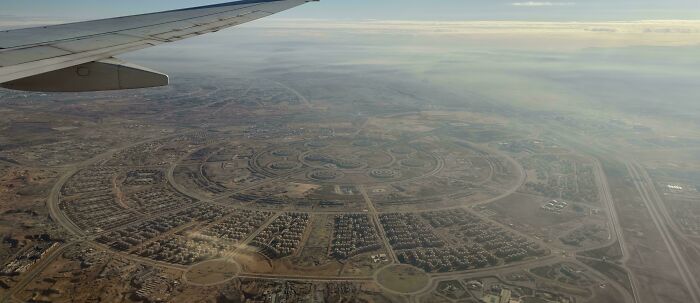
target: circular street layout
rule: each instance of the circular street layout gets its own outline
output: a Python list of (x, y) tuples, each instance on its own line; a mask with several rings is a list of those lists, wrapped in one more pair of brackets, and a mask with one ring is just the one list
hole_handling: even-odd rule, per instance
[(419, 292), (428, 286), (431, 278), (423, 271), (413, 266), (407, 265), (392, 265), (384, 268), (377, 272), (375, 278), (378, 284), (389, 291), (402, 294), (410, 294)]

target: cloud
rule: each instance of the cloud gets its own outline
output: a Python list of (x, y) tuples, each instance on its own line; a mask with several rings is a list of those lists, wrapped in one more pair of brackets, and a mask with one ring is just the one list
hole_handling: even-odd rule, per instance
[(268, 19), (246, 26), (250, 28), (267, 28), (295, 30), (299, 29), (312, 30), (341, 30), (383, 33), (400, 32), (413, 35), (424, 34), (432, 35), (441, 34), (449, 35), (460, 34), (563, 34), (561, 35), (600, 33), (626, 34), (632, 36), (643, 34), (676, 34), (685, 37), (700, 37), (700, 20), (650, 20), (628, 21), (588, 22), (546, 22), (524, 21), (411, 21), (391, 20), (379, 21), (375, 20), (353, 21), (346, 21), (315, 19)]
[(577, 4), (573, 2), (544, 2), (528, 1), (526, 2), (517, 2), (511, 3), (512, 6), (523, 7), (543, 7), (562, 6), (572, 6)]
[(271, 30), (278, 35), (286, 37), (299, 35), (305, 33), (313, 33), (327, 37), (343, 37), (355, 34), (364, 37), (371, 35), (390, 35), (394, 37), (406, 36), (415, 39), (426, 37), (433, 40), (446, 39), (455, 43), (491, 43), (495, 45), (511, 47), (515, 44), (535, 48), (581, 49), (591, 47), (661, 46), (700, 45), (700, 20), (651, 20), (608, 22), (538, 22), (516, 21), (344, 21), (282, 19), (271, 19), (248, 26), (250, 28), (263, 28)]

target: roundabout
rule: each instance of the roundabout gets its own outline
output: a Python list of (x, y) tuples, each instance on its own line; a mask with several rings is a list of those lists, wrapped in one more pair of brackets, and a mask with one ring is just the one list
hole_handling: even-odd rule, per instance
[(394, 147), (391, 147), (389, 151), (395, 154), (404, 155), (412, 154), (414, 151), (415, 150), (411, 148), (406, 146), (398, 146)]
[(400, 177), (400, 173), (398, 171), (390, 169), (374, 169), (370, 171), (370, 176), (371, 176), (378, 179), (392, 179)]
[[(444, 121), (437, 119), (426, 132), (414, 132), (411, 125), (395, 124), (412, 130), (398, 131), (371, 118), (359, 116), (349, 123), (316, 129), (303, 120), (284, 126), (242, 121), (241, 126), (170, 134), (114, 150), (62, 171), (51, 191), (47, 203), (52, 221), (64, 228), (66, 248), (79, 243), (80, 249), (66, 256), (56, 253), (58, 265), (49, 267), (46, 277), (60, 277), (63, 264), (73, 264), (88, 276), (111, 275), (100, 283), (109, 284), (121, 278), (135, 290), (114, 290), (124, 295), (142, 288), (163, 290), (182, 289), (190, 293), (225, 291), (231, 300), (260, 291), (262, 297), (277, 286), (285, 293), (321, 292), (327, 296), (341, 292), (417, 302), (438, 302), (441, 297), (458, 303), (485, 298), (479, 291), (470, 298), (459, 295), (475, 280), (515, 273), (537, 274), (533, 269), (549, 274), (559, 262), (577, 263), (573, 255), (591, 247), (590, 241), (574, 249), (559, 243), (561, 235), (575, 237), (589, 230), (559, 223), (574, 217), (573, 223), (599, 224), (596, 235), (605, 236), (606, 211), (590, 197), (598, 173), (595, 166), (548, 144), (497, 137), (489, 141), (475, 140), (463, 133), (453, 133)], [(560, 214), (542, 212), (541, 207), (554, 199), (570, 203)], [(580, 191), (583, 202), (548, 195), (566, 193), (549, 181), (561, 181), (562, 190)], [(593, 244), (606, 245), (615, 240), (608, 237)], [(309, 301), (300, 296), (292, 296), (287, 302)], [(493, 283), (486, 282), (483, 287), (494, 294)], [(367, 298), (346, 297), (347, 302), (363, 301)], [(522, 222), (534, 222), (541, 225), (529, 227)], [(112, 269), (126, 273), (120, 277)]]
[(295, 153), (295, 151), (290, 149), (279, 149), (271, 152), (272, 155), (280, 157), (289, 157), (294, 155)]
[(385, 289), (394, 293), (407, 295), (419, 293), (425, 290), (430, 284), (430, 276), (420, 269), (410, 265), (390, 265), (381, 269), (376, 273), (374, 278), (379, 285)]
[(240, 265), (234, 261), (226, 259), (216, 259), (202, 262), (194, 265), (187, 269), (184, 275), (184, 278), (187, 283), (198, 286), (210, 286), (225, 283), (237, 277), (241, 269)]
[(278, 162), (274, 162), (269, 165), (269, 168), (277, 170), (289, 170), (297, 168), (298, 168), (302, 165), (300, 163), (291, 161), (280, 161)]
[(420, 168), (425, 166), (426, 164), (424, 161), (416, 159), (408, 158), (410, 159), (405, 159), (400, 161), (400, 163), (402, 166), (414, 168)]
[[(463, 227), (474, 226), (494, 231), (505, 240), (518, 239), (504, 230), (496, 230), (464, 206), (506, 195), (520, 185), (521, 176), (514, 160), (482, 150), (455, 145), (446, 149), (437, 142), (408, 142), (381, 140), (334, 138), (321, 141), (299, 141), (282, 144), (255, 142), (244, 144), (214, 144), (187, 154), (167, 169), (140, 172), (139, 178), (164, 175), (163, 182), (133, 182), (131, 167), (93, 167), (81, 170), (68, 178), (61, 191), (61, 212), (102, 247), (136, 260), (153, 260), (181, 268), (184, 282), (194, 286), (220, 285), (240, 277), (287, 277), (337, 280), (342, 278), (370, 281), (389, 292), (401, 295), (415, 295), (428, 290), (436, 274), (474, 270), (473, 264), (493, 266), (505, 263), (496, 254), (496, 247), (463, 246), (476, 240), (476, 234), (462, 234)], [(80, 187), (81, 182), (99, 183), (107, 191), (118, 189), (118, 207), (113, 206), (102, 196), (91, 196), (93, 188)], [(525, 241), (514, 243), (518, 250), (508, 253), (522, 253), (527, 249), (538, 254), (535, 244)], [(105, 205), (93, 208), (97, 219), (88, 220), (88, 214), (80, 211), (94, 204), (96, 200)], [(454, 230), (448, 230), (434, 222), (452, 222)], [(113, 217), (103, 220), (99, 213), (112, 210)], [(456, 237), (449, 242), (442, 240), (445, 235)], [(496, 171), (507, 172), (496, 179)], [(481, 190), (480, 184), (489, 185), (488, 189)], [(458, 184), (444, 180), (462, 180)], [(468, 262), (454, 262), (468, 257)]]
[(309, 178), (320, 181), (330, 181), (334, 180), (343, 176), (343, 173), (337, 170), (316, 170), (318, 171), (314, 171), (309, 174)]

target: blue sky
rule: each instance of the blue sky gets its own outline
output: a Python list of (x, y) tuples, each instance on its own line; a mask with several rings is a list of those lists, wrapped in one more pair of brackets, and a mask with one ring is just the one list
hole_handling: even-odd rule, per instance
[[(302, 8), (281, 14), (278, 18), (352, 19), (415, 20), (500, 20), (553, 21), (632, 20), (665, 19), (700, 19), (700, 0), (503, 0), (322, 0), (321, 2), (307, 5)], [(18, 0), (6, 0), (2, 5), (1, 18), (23, 17), (56, 18), (79, 20), (134, 14), (222, 2), (215, 0), (125, 0), (116, 1), (92, 0), (34, 0), (30, 1)]]

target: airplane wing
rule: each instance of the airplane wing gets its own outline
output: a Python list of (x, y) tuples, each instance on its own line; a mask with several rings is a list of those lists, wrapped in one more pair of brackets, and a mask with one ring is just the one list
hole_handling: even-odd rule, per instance
[(147, 14), (50, 26), (4, 31), (0, 31), (0, 87), (18, 90), (49, 92), (77, 92), (128, 89), (168, 85), (168, 77), (161, 73), (116, 59), (116, 55), (213, 32), (268, 16), (315, 0), (243, 0), (234, 2)]

